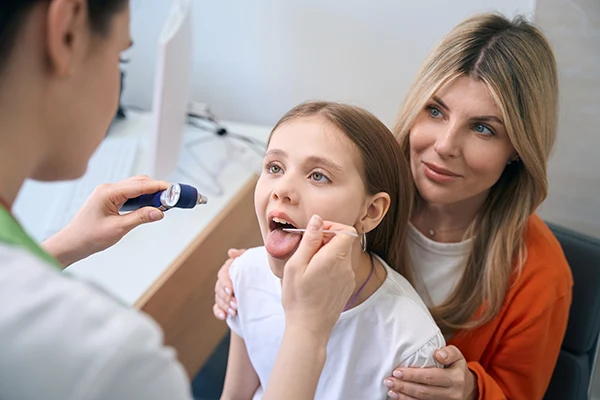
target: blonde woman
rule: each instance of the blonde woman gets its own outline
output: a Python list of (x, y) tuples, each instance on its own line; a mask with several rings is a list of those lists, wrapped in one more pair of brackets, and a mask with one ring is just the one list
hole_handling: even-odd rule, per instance
[[(547, 194), (547, 161), (555, 140), (558, 96), (556, 64), (551, 48), (541, 32), (523, 18), (510, 20), (495, 14), (482, 14), (466, 20), (453, 29), (430, 54), (410, 90), (394, 131), (410, 163), (417, 193), (408, 232), (408, 250), (412, 263), (403, 273), (414, 285), (448, 339), (448, 346), (437, 352), (437, 360), (448, 367), (444, 369), (399, 368), (383, 381), (392, 399), (542, 399), (550, 380), (565, 331), (571, 302), (572, 279), (569, 268), (558, 242), (535, 212)], [(228, 274), (229, 260), (221, 270), (216, 287), (215, 315), (224, 320), (226, 313), (235, 314), (236, 304)], [(239, 251), (230, 251), (230, 257), (239, 255)]]

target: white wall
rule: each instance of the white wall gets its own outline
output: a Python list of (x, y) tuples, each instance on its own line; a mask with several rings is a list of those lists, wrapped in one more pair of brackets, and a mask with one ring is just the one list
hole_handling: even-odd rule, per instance
[[(552, 43), (558, 64), (560, 91), (560, 106), (558, 139), (555, 151), (549, 165), (549, 178), (550, 190), (548, 198), (541, 208), (541, 215), (545, 218), (581, 232), (600, 238), (600, 144), (597, 121), (600, 104), (598, 97), (600, 90), (600, 4), (597, 0), (538, 0), (535, 9), (535, 21), (542, 27)], [(600, 360), (597, 360), (593, 379), (591, 400), (600, 400)]]
[[(546, 33), (553, 47), (558, 65), (560, 92), (560, 107), (558, 137), (554, 153), (549, 164), (549, 181), (550, 189), (548, 198), (541, 208), (541, 215), (547, 219), (576, 230), (600, 238), (600, 138), (597, 121), (600, 104), (598, 97), (600, 90), (600, 9), (600, 0), (538, 0), (534, 19)], [(598, 384), (597, 397), (600, 398), (600, 369), (598, 369)]]
[[(435, 0), (424, 1), (376, 0), (257, 0), (243, 1), (223, 0), (215, 1), (193, 0), (195, 29), (193, 99), (205, 102), (223, 119), (272, 124), (288, 109), (300, 102), (313, 98), (351, 102), (368, 108), (389, 125), (393, 123), (396, 113), (418, 69), (435, 42), (461, 20), (477, 11), (497, 10), (511, 16), (517, 12), (531, 15), (535, 0), (467, 0), (457, 1)], [(125, 103), (148, 109), (151, 105), (156, 40), (171, 3), (166, 0), (132, 0), (132, 33), (135, 45), (128, 55), (132, 60), (128, 68), (124, 98)]]

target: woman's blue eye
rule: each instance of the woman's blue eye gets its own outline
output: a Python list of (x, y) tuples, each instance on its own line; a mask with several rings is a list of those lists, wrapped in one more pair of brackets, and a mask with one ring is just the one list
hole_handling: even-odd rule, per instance
[(329, 180), (324, 174), (317, 172), (313, 172), (311, 175), (311, 177), (314, 181), (319, 182), (329, 182)]
[(492, 135), (494, 134), (493, 131), (486, 126), (482, 124), (476, 124), (474, 127), (475, 131), (480, 134), (485, 135)]
[(277, 165), (272, 165), (268, 167), (269, 172), (273, 174), (277, 174), (281, 172), (281, 167), (280, 167)]
[(435, 107), (431, 106), (430, 107), (430, 115), (435, 118), (438, 118), (442, 116), (442, 114), (440, 110)]

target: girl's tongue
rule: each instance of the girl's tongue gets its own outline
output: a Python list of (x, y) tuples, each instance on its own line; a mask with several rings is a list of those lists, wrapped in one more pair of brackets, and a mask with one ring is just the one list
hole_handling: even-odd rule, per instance
[(298, 234), (285, 232), (280, 229), (275, 229), (270, 232), (267, 237), (265, 243), (265, 247), (268, 253), (273, 257), (279, 259), (284, 259), (291, 255), (295, 251), (298, 246), (302, 236)]

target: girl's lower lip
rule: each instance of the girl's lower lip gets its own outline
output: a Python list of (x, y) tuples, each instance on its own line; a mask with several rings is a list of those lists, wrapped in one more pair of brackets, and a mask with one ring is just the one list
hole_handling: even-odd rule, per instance
[(450, 182), (456, 180), (459, 176), (455, 176), (443, 174), (433, 170), (430, 168), (425, 164), (423, 164), (424, 172), (425, 176), (431, 180), (437, 182), (443, 183)]

